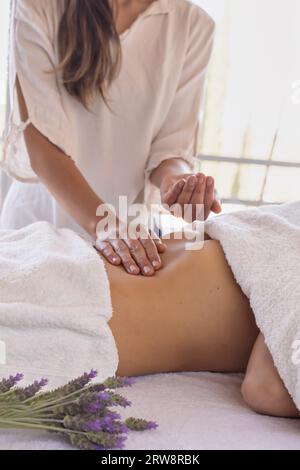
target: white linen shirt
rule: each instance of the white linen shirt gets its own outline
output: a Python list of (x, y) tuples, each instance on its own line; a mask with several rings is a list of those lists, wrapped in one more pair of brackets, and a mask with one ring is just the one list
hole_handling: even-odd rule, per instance
[[(9, 77), (10, 87), (10, 116), (4, 135), (4, 149), (0, 165), (16, 180), (5, 201), (1, 219), (1, 228), (17, 228), (42, 219), (60, 226), (78, 229), (78, 227), (56, 202), (38, 180), (31, 167), (23, 136), (24, 129), (30, 122), (54, 144), (72, 158), (94, 191), (106, 202), (116, 205), (120, 195), (127, 195), (129, 204), (137, 200), (151, 171), (159, 166), (162, 161), (179, 156), (192, 164), (193, 159), (194, 141), (204, 89), (205, 77), (213, 42), (214, 22), (201, 8), (186, 0), (155, 0), (120, 37), (122, 49), (122, 65), (119, 75), (109, 88), (109, 102), (112, 112), (105, 104), (99, 95), (89, 112), (64, 89), (60, 73), (49, 73), (59, 62), (57, 34), (60, 17), (60, 0), (14, 0), (12, 14), (11, 41)], [(21, 123), (15, 85), (17, 73), (28, 109), (29, 119), (27, 123)]]

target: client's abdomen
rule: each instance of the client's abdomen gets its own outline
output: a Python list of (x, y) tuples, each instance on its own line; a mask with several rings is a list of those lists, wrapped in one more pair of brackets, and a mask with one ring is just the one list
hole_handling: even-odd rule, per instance
[(164, 267), (152, 278), (129, 276), (123, 269), (107, 265), (107, 270), (110, 281), (114, 313), (110, 325), (117, 344), (120, 360), (118, 371), (119, 375), (137, 375), (153, 373), (177, 371), (244, 371), (252, 348), (258, 332), (248, 301), (236, 283), (219, 244), (214, 241), (205, 242), (204, 248), (200, 251), (184, 251), (184, 241), (169, 241), (167, 253), (163, 257)]

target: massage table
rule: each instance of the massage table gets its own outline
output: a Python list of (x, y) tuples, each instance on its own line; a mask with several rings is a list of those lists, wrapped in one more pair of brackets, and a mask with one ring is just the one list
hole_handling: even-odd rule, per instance
[[(126, 445), (126, 449), (131, 450), (143, 449), (150, 450), (175, 450), (300, 450), (300, 420), (273, 418), (256, 414), (245, 405), (240, 394), (242, 375), (238, 374), (185, 373), (158, 375), (138, 378), (136, 384), (121, 392), (132, 401), (132, 407), (123, 411), (123, 417), (131, 416), (142, 417), (157, 421), (159, 428), (155, 430), (138, 433), (130, 433)], [(11, 450), (54, 450), (73, 449), (63, 438), (46, 433), (39, 433), (28, 431), (0, 430), (0, 449)]]
[[(111, 311), (106, 278), (99, 259), (80, 237), (76, 237), (69, 231), (56, 232), (49, 224), (40, 222), (21, 231), (9, 233), (10, 249), (14, 246), (23, 271), (13, 268), (13, 258), (3, 247), (2, 257), (7, 260), (1, 264), (4, 278), (14, 272), (14, 283), (5, 283), (4, 294), (21, 306), (9, 315), (5, 303), (2, 309), (2, 320), (10, 327), (7, 337), (11, 361), (7, 371), (23, 371), (30, 368), (32, 356), (37, 368), (47, 364), (46, 372), (54, 373), (58, 363), (63, 360), (61, 367), (65, 374), (76, 376), (75, 369), (81, 372), (101, 365), (105, 377), (116, 369), (117, 359), (111, 333), (106, 322)], [(132, 408), (124, 410), (124, 416), (134, 416), (157, 421), (159, 429), (140, 433), (129, 433), (126, 449), (239, 450), (300, 450), (300, 420), (273, 418), (256, 414), (243, 403), (240, 391), (242, 374), (179, 373), (140, 377), (132, 388), (124, 389), (123, 394), (133, 402)], [(220, 241), (237, 280), (251, 300), (258, 325), (266, 337), (275, 362), (300, 409), (300, 368), (291, 362), (292, 340), (300, 334), (299, 309), (300, 293), (298, 280), (299, 276), (300, 203), (249, 210), (221, 217), (208, 223), (206, 228), (211, 237)], [(0, 449), (72, 449), (64, 439), (53, 434), (7, 430), (0, 430)], [(46, 308), (44, 296), (40, 299), (40, 290), (49, 292), (49, 285), (54, 286), (55, 296), (48, 299), (52, 306), (51, 315), (40, 315)], [(37, 354), (24, 356), (29, 335), (34, 333), (37, 323), (40, 328), (30, 340), (31, 347), (35, 339)], [(39, 308), (34, 310), (21, 302), (27, 280), (28, 299), (34, 299)], [(69, 315), (63, 315), (59, 299), (70, 302)], [(32, 259), (38, 263), (38, 282), (34, 282)], [(284, 295), (278, 296), (278, 286), (285, 287)], [(65, 278), (65, 283), (57, 284), (57, 276)], [(58, 349), (57, 344), (61, 331), (63, 336)], [(26, 267), (30, 276), (26, 277), (23, 272)], [(81, 353), (87, 343), (86, 355)], [(29, 256), (26, 249), (26, 241), (30, 249)], [(49, 333), (55, 325), (55, 335)], [(56, 310), (51, 304), (58, 302)], [(67, 362), (69, 369), (63, 370)]]

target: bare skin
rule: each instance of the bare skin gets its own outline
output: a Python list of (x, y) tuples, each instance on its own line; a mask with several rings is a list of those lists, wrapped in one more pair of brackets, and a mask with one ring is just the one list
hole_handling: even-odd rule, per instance
[(242, 395), (249, 406), (257, 412), (276, 416), (299, 417), (298, 411), (284, 386), (274, 365), (271, 356), (257, 327), (248, 301), (237, 284), (227, 263), (220, 244), (214, 240), (206, 241), (202, 250), (196, 251), (185, 251), (185, 241), (172, 240), (167, 242), (168, 249), (163, 256), (165, 267), (152, 278), (134, 277), (126, 276), (121, 269), (105, 263), (110, 282), (114, 313), (110, 323), (118, 348), (120, 361), (117, 373), (121, 375), (137, 375), (167, 372), (193, 371), (246, 372), (245, 378), (242, 388)]
[(117, 268), (107, 265), (108, 274), (110, 281), (114, 313), (110, 324), (117, 343), (120, 355), (119, 373), (123, 375), (135, 375), (162, 372), (190, 370), (235, 371), (244, 371), (258, 333), (248, 302), (235, 282), (218, 243), (214, 241), (207, 241), (203, 249), (195, 252), (183, 250), (184, 242), (175, 240), (168, 243), (168, 249), (164, 256), (164, 268), (153, 278), (142, 278), (124, 277), (123, 272)]
[(288, 393), (283, 382), (276, 369), (271, 355), (266, 345), (262, 334), (260, 334), (252, 351), (248, 364), (245, 379), (242, 388), (242, 394), (245, 401), (253, 410), (259, 413), (269, 415), (281, 417), (299, 418), (300, 414)]

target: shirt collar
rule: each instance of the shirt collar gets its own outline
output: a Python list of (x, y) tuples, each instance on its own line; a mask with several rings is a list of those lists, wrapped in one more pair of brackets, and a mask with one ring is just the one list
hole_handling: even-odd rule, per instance
[(168, 14), (172, 7), (172, 1), (174, 0), (154, 0), (156, 1), (152, 2), (144, 12), (140, 14), (133, 24), (124, 32), (120, 35), (120, 38), (122, 42), (128, 35), (132, 29), (134, 25), (143, 19), (150, 16), (165, 14)]
[(156, 0), (152, 3), (151, 3), (142, 16), (150, 16), (160, 14), (168, 14), (171, 9), (171, 0)]

